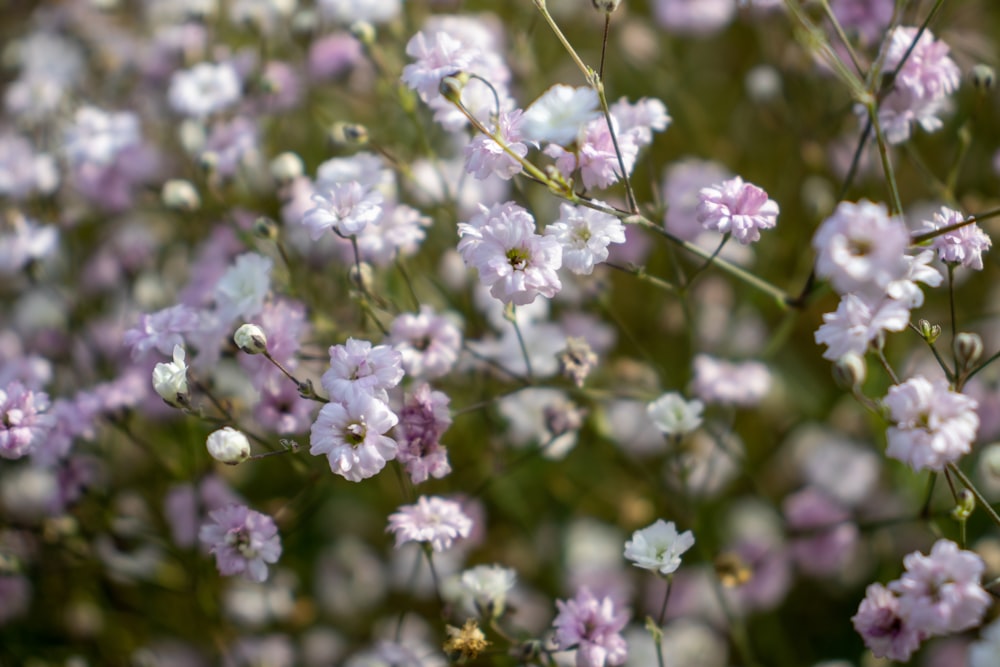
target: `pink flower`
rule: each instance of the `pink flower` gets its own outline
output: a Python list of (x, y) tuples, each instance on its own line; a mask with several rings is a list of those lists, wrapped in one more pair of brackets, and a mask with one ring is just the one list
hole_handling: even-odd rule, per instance
[(821, 224), (813, 237), (812, 244), (817, 253), (816, 272), (818, 277), (828, 278), (837, 292), (843, 294), (850, 292), (863, 293), (872, 298), (883, 296), (891, 282), (904, 278), (909, 268), (904, 255), (911, 241), (909, 233), (902, 219), (889, 216), (885, 205), (862, 201), (857, 203), (841, 202), (832, 215)]
[(324, 373), (321, 379), (322, 385), (332, 400), (345, 401), (354, 396), (362, 394), (372, 396), (384, 402), (387, 401), (387, 390), (397, 385), (403, 377), (402, 358), (401, 354), (388, 345), (374, 346), (368, 341), (350, 338), (342, 345), (330, 346), (329, 351), (331, 362), (329, 370)]
[(679, 34), (706, 34), (720, 30), (730, 22), (736, 11), (736, 0), (653, 0), (652, 7), (657, 22), (668, 31)]
[(402, 73), (402, 81), (413, 90), (417, 91), (421, 98), (425, 102), (440, 96), (439, 89), (442, 78), (461, 71), (466, 71), (474, 59), (475, 54), (454, 37), (443, 31), (438, 31), (429, 36), (423, 32), (419, 32), (411, 38), (406, 47), (406, 54), (416, 61), (405, 66)]
[(769, 198), (764, 190), (752, 184), (746, 183), (738, 176), (711, 187), (704, 188), (699, 192), (700, 201), (697, 213), (699, 222), (707, 229), (717, 231), (724, 234), (731, 233), (741, 244), (747, 245), (760, 239), (760, 229), (769, 229), (775, 226), (779, 208), (777, 203)]
[(318, 192), (311, 197), (315, 207), (306, 212), (302, 219), (302, 224), (309, 229), (310, 236), (313, 241), (319, 240), (328, 229), (342, 236), (350, 236), (360, 233), (369, 224), (377, 224), (382, 212), (383, 196), (378, 191), (365, 188), (355, 180), (344, 183), (335, 183), (325, 187), (317, 186)]
[(824, 358), (834, 361), (848, 354), (865, 355), (869, 345), (884, 331), (902, 331), (908, 326), (910, 318), (910, 310), (905, 304), (894, 299), (884, 298), (874, 302), (855, 294), (845, 294), (835, 312), (822, 315), (824, 323), (814, 334), (816, 343), (826, 345), (827, 349), (823, 354)]
[(383, 435), (398, 423), (398, 418), (382, 401), (363, 393), (357, 393), (347, 398), (344, 403), (329, 403), (324, 405), (312, 426), (310, 436), (310, 453), (314, 455), (326, 454), (332, 471), (351, 481), (357, 482), (375, 475), (385, 467), (387, 461), (396, 458), (397, 444), (393, 439)]
[(909, 626), (927, 635), (945, 635), (964, 631), (979, 625), (992, 601), (991, 597), (979, 584), (986, 565), (975, 552), (962, 550), (952, 541), (941, 539), (935, 543), (927, 557), (916, 551), (904, 557), (905, 572), (900, 579), (889, 584), (889, 589), (899, 595), (899, 612)]
[[(982, 253), (991, 247), (991, 239), (975, 222), (938, 236), (932, 240), (931, 245), (942, 261), (960, 265), (977, 270), (983, 270)], [(966, 218), (960, 212), (943, 206), (940, 211), (934, 214), (933, 221), (923, 221), (925, 231), (932, 231), (963, 222)]]
[(919, 647), (925, 636), (918, 630), (909, 625), (900, 614), (900, 606), (898, 598), (884, 586), (876, 583), (868, 586), (865, 597), (860, 604), (857, 614), (851, 619), (856, 631), (860, 634), (866, 645), (876, 657), (906, 662)]
[(532, 303), (539, 294), (551, 299), (562, 287), (557, 272), (562, 264), (562, 248), (555, 238), (536, 235), (534, 219), (528, 211), (512, 202), (493, 205), (490, 209), (480, 204), (480, 212), (467, 223), (460, 223), (458, 249), (466, 264), (478, 268), (481, 283), (489, 288), (492, 295), (505, 303), (520, 305)]
[(459, 503), (439, 497), (421, 496), (416, 504), (401, 506), (397, 512), (389, 516), (389, 525), (386, 531), (395, 534), (395, 547), (398, 548), (408, 542), (425, 542), (430, 544), (434, 551), (440, 552), (450, 548), (456, 539), (469, 537), (473, 526), (473, 522), (463, 511)]
[[(479, 134), (465, 147), (466, 171), (482, 181), (494, 174), (505, 181), (524, 170), (522, 164), (508, 153), (499, 143), (487, 136)], [(523, 111), (518, 109), (509, 112), (501, 111), (496, 131), (509, 149), (522, 158), (527, 155), (529, 142), (524, 142), (521, 130)]]
[(268, 577), (267, 563), (277, 563), (282, 551), (277, 528), (272, 518), (241, 505), (232, 505), (210, 512), (209, 517), (212, 522), (202, 526), (199, 533), (200, 540), (215, 554), (217, 567), (220, 573), (227, 576), (239, 574), (252, 581), (263, 582)]
[(607, 596), (599, 600), (585, 587), (581, 587), (575, 598), (567, 601), (557, 600), (556, 605), (559, 612), (553, 623), (556, 630), (556, 641), (561, 650), (576, 649), (576, 667), (604, 667), (624, 664), (627, 657), (627, 646), (621, 632), (628, 621), (629, 615), (625, 610), (616, 609), (613, 600)]
[(588, 275), (592, 273), (595, 265), (606, 260), (609, 254), (608, 246), (613, 243), (620, 244), (625, 242), (625, 227), (617, 217), (585, 206), (573, 206), (567, 203), (561, 203), (559, 219), (545, 228), (545, 235), (555, 237), (562, 247), (563, 265), (573, 273)]
[(462, 334), (454, 322), (447, 316), (437, 315), (430, 306), (422, 305), (419, 314), (405, 313), (401, 314), (392, 322), (387, 340), (401, 356), (402, 367), (409, 376), (433, 379), (446, 375), (457, 363), (462, 344)]
[(397, 458), (404, 466), (413, 484), (419, 484), (431, 477), (440, 479), (452, 472), (446, 449), (440, 442), (440, 438), (452, 423), (449, 408), (450, 400), (446, 394), (433, 390), (425, 383), (418, 386), (413, 393), (407, 396), (400, 414), (400, 420), (396, 432), (399, 447)]
[(890, 388), (884, 402), (895, 425), (888, 429), (886, 455), (905, 462), (915, 470), (929, 469), (941, 471), (947, 463), (956, 461), (970, 450), (980, 423), (976, 411), (977, 403), (973, 398), (950, 390), (947, 381), (940, 379), (932, 383), (924, 377), (918, 376)]
[(728, 362), (714, 358), (704, 354), (699, 354), (693, 359), (694, 371), (693, 392), (707, 403), (714, 403), (747, 406), (755, 405), (761, 401), (770, 389), (771, 381), (771, 374), (763, 363), (751, 361), (743, 362)]
[(45, 437), (52, 426), (52, 418), (44, 412), (49, 408), (49, 396), (43, 392), (34, 392), (25, 388), (20, 381), (12, 381), (0, 391), (0, 457), (8, 459), (17, 459), (27, 454)]
[(799, 533), (789, 544), (790, 553), (802, 571), (813, 576), (820, 577), (832, 575), (840, 571), (853, 553), (859, 538), (859, 527), (851, 521), (847, 511), (824, 493), (814, 488), (806, 488), (785, 498), (782, 508), (788, 527), (794, 532)]

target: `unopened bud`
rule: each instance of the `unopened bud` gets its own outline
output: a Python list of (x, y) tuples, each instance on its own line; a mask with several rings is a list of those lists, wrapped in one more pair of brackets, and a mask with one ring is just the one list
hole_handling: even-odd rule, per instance
[(175, 407), (184, 407), (188, 402), (187, 367), (185, 361), (185, 350), (179, 345), (175, 345), (173, 352), (173, 362), (156, 364), (152, 374), (152, 383), (156, 392), (166, 402)]
[(330, 141), (337, 145), (354, 146), (361, 146), (367, 144), (369, 137), (367, 129), (364, 125), (353, 123), (338, 122), (333, 125), (329, 132)]
[(372, 266), (365, 262), (361, 262), (352, 266), (350, 270), (350, 281), (364, 290), (369, 291), (372, 286), (374, 276)]
[(204, 151), (199, 157), (199, 165), (203, 171), (210, 174), (216, 171), (219, 160), (219, 155), (213, 151)]
[(594, 8), (606, 14), (610, 14), (616, 10), (621, 3), (621, 0), (591, 0)]
[(988, 65), (980, 63), (974, 66), (969, 73), (969, 78), (974, 88), (979, 92), (984, 93), (992, 91), (996, 84), (996, 73), (994, 69)]
[(261, 216), (256, 219), (253, 226), (253, 231), (256, 236), (264, 240), (275, 240), (278, 236), (278, 224), (272, 219), (265, 216)]
[(193, 184), (186, 180), (177, 179), (173, 179), (166, 182), (163, 187), (161, 193), (161, 200), (166, 207), (177, 210), (188, 212), (197, 210), (201, 204), (200, 197)]
[(464, 87), (468, 77), (461, 72), (457, 72), (441, 79), (439, 86), (439, 91), (444, 98), (454, 103), (460, 103), (461, 99), (461, 93)]
[(304, 9), (297, 12), (292, 16), (291, 23), (292, 32), (296, 35), (306, 37), (312, 36), (316, 31), (319, 25), (319, 21), (316, 12), (311, 9)]
[(359, 41), (366, 46), (374, 44), (376, 37), (375, 27), (371, 23), (364, 21), (357, 21), (350, 26), (350, 33)]
[(983, 342), (979, 334), (963, 332), (956, 335), (954, 342), (954, 349), (958, 365), (962, 368), (967, 368), (978, 361), (982, 355), (983, 351)]
[(952, 510), (952, 515), (955, 520), (960, 521), (966, 521), (971, 516), (975, 509), (976, 505), (976, 500), (974, 495), (968, 489), (962, 489), (957, 495), (957, 504)]
[(270, 164), (270, 171), (272, 176), (278, 183), (283, 185), (288, 183), (303, 175), (304, 171), (304, 165), (302, 160), (295, 152), (284, 152), (274, 158)]
[(241, 432), (230, 427), (225, 427), (210, 434), (206, 443), (207, 449), (212, 458), (228, 465), (236, 465), (247, 460), (250, 455), (250, 445), (247, 436)]
[(860, 354), (849, 353), (837, 359), (832, 368), (833, 378), (837, 385), (844, 389), (849, 390), (859, 386), (864, 383), (867, 373), (867, 365), (864, 358)]
[(234, 341), (239, 348), (244, 352), (248, 354), (262, 354), (267, 351), (267, 340), (266, 335), (262, 328), (257, 325), (249, 323), (245, 323), (238, 328), (234, 335)]
[(929, 343), (934, 343), (941, 334), (941, 327), (938, 325), (931, 325), (925, 318), (918, 321), (918, 329), (922, 337)]

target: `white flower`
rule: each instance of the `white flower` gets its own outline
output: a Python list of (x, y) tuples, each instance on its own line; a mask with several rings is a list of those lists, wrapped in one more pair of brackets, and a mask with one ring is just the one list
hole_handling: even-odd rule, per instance
[(647, 405), (647, 412), (650, 418), (663, 433), (669, 436), (680, 436), (692, 432), (702, 424), (701, 414), (703, 409), (703, 403), (697, 400), (687, 401), (677, 392), (671, 392), (664, 395)]
[(155, 391), (169, 404), (176, 406), (184, 401), (188, 393), (188, 387), (186, 379), (187, 367), (185, 363), (185, 351), (181, 345), (175, 345), (173, 351), (173, 363), (158, 363), (153, 370), (152, 380)]
[(206, 445), (209, 453), (214, 459), (229, 465), (236, 465), (248, 459), (250, 455), (250, 446), (247, 436), (237, 430), (227, 426), (210, 434), (207, 439)]
[(875, 340), (883, 331), (903, 331), (909, 323), (910, 313), (906, 304), (891, 298), (882, 298), (873, 303), (861, 296), (854, 294), (845, 294), (835, 312), (823, 314), (823, 323), (815, 333), (814, 337), (817, 343), (826, 345), (828, 349), (823, 354), (824, 358), (834, 361), (849, 354), (864, 356), (870, 343)]
[(234, 265), (227, 269), (216, 285), (214, 292), (217, 305), (221, 319), (228, 320), (238, 316), (248, 319), (258, 314), (261, 310), (270, 287), (270, 274), (273, 263), (271, 259), (256, 253), (246, 253), (236, 258)]
[(665, 575), (673, 573), (680, 567), (682, 554), (691, 548), (695, 542), (692, 532), (688, 531), (678, 534), (674, 523), (658, 519), (655, 523), (648, 527), (633, 533), (632, 540), (626, 542), (624, 554), (626, 559), (633, 561), (634, 565), (641, 568), (657, 571)]
[(463, 598), (474, 612), (494, 617), (500, 616), (504, 610), (507, 594), (514, 586), (516, 579), (516, 574), (514, 570), (494, 564), (495, 565), (479, 565), (463, 572), (460, 579), (460, 590)]
[(267, 351), (267, 338), (265, 333), (262, 328), (255, 324), (247, 323), (240, 326), (236, 331), (234, 335), (234, 341), (239, 348), (244, 352), (248, 354), (261, 354)]
[(202, 62), (187, 70), (181, 70), (174, 73), (169, 86), (168, 97), (170, 105), (175, 111), (185, 115), (200, 118), (224, 109), (238, 101), (241, 95), (241, 84), (235, 69), (228, 63), (217, 64)]
[(68, 162), (74, 166), (90, 163), (105, 166), (113, 163), (117, 155), (127, 148), (139, 144), (141, 139), (138, 115), (131, 112), (108, 112), (92, 106), (84, 106), (76, 111), (72, 123), (64, 133), (64, 151)]
[(625, 228), (617, 217), (585, 206), (576, 207), (563, 202), (560, 206), (560, 218), (545, 228), (545, 235), (555, 237), (562, 247), (563, 266), (575, 273), (585, 275), (591, 274), (595, 265), (606, 260), (609, 254), (608, 247), (611, 243), (625, 243)]
[(522, 129), (523, 137), (530, 140), (551, 142), (564, 145), (572, 142), (576, 139), (581, 126), (597, 118), (600, 114), (597, 110), (599, 99), (596, 91), (588, 87), (575, 88), (561, 83), (550, 88), (531, 104), (523, 115)]
[(304, 214), (302, 224), (308, 228), (313, 241), (319, 240), (326, 231), (331, 229), (341, 236), (349, 236), (361, 233), (369, 223), (377, 224), (382, 214), (382, 205), (384, 198), (380, 192), (366, 188), (356, 181), (340, 184), (334, 184), (324, 188), (318, 187), (312, 199), (315, 206)]

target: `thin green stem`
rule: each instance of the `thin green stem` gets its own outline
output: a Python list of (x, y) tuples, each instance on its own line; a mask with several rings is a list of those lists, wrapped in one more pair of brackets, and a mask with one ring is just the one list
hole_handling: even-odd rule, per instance
[(876, 354), (879, 361), (894, 384), (896, 385), (900, 384), (898, 377), (892, 368), (884, 354), (884, 345), (878, 344), (876, 347)]
[(643, 266), (631, 267), (623, 266), (610, 262), (603, 262), (608, 267), (633, 276), (658, 288), (671, 293), (676, 293), (679, 291), (677, 287), (667, 281), (652, 275), (648, 274)]
[[(958, 331), (957, 326), (957, 321), (955, 297), (954, 286), (954, 264), (949, 262), (947, 265), (948, 280), (949, 302), (950, 316), (951, 336), (953, 343)], [(956, 357), (955, 362), (956, 374), (958, 371), (958, 361)]]
[(937, 237), (951, 232), (972, 224), (996, 217), (1000, 216), (1000, 207), (980, 214), (970, 216), (962, 221), (923, 233), (911, 236), (911, 245), (918, 245)]
[(890, 157), (888, 151), (887, 144), (878, 116), (877, 104), (872, 100), (867, 106), (869, 117), (874, 131), (885, 178), (889, 187), (891, 203), (891, 213), (895, 215), (901, 215), (903, 209)]
[(518, 323), (515, 311), (514, 315), (510, 320), (514, 328), (523, 357), (525, 362), (526, 374), (529, 381), (533, 380), (533, 371), (530, 357), (524, 337)]
[(549, 26), (576, 65), (580, 70), (586, 79), (589, 77), (590, 69), (582, 60), (563, 33), (549, 12), (546, 5), (546, 0), (533, 0), (533, 2), (540, 12), (543, 18)]
[(601, 106), (616, 155), (621, 175), (626, 191), (628, 205), (631, 213), (637, 214), (639, 210), (636, 198), (629, 175), (626, 169), (623, 155), (620, 149), (613, 120), (608, 103), (603, 82), (595, 72), (590, 78), (591, 84), (598, 94)]
[(864, 71), (850, 41), (847, 36), (842, 26), (831, 8), (828, 0), (820, 0), (825, 14), (832, 24), (834, 29), (847, 51), (852, 63), (860, 76), (864, 76)]

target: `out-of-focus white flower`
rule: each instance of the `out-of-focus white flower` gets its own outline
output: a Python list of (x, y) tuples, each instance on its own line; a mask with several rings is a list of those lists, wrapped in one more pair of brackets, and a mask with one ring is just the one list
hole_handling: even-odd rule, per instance
[(208, 437), (206, 444), (209, 454), (215, 459), (228, 465), (234, 465), (244, 462), (250, 455), (250, 445), (247, 436), (237, 430), (227, 426), (212, 433)]
[(687, 401), (677, 392), (671, 392), (664, 395), (647, 405), (647, 413), (659, 429), (668, 436), (681, 436), (691, 432), (698, 428), (702, 422), (701, 414), (704, 406), (702, 402), (697, 400)]
[(155, 391), (168, 403), (176, 407), (187, 401), (188, 389), (186, 376), (187, 368), (185, 361), (185, 352), (182, 346), (175, 345), (173, 351), (173, 362), (159, 363), (155, 366), (152, 376), (152, 380)]
[(592, 88), (584, 87), (576, 88), (560, 84), (551, 87), (530, 105), (525, 112), (522, 121), (522, 134), (524, 138), (534, 141), (545, 141), (564, 145), (573, 142), (576, 138), (582, 125), (597, 118), (600, 114), (597, 110), (599, 101), (598, 95)]

